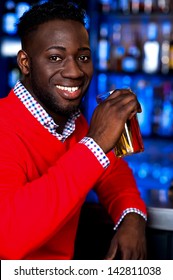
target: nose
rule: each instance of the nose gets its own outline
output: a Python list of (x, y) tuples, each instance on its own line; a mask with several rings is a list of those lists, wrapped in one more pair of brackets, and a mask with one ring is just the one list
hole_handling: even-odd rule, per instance
[(64, 63), (64, 67), (61, 73), (64, 78), (71, 78), (75, 79), (80, 78), (84, 76), (84, 72), (82, 70), (79, 66), (76, 60), (72, 58), (65, 61), (67, 62)]

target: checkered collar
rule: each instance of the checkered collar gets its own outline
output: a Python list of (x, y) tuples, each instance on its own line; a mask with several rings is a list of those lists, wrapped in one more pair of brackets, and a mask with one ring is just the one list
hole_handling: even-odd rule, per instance
[(62, 134), (57, 133), (56, 131), (59, 125), (55, 123), (53, 119), (45, 110), (34, 98), (27, 90), (24, 86), (20, 81), (17, 81), (16, 85), (14, 87), (14, 92), (24, 105), (30, 112), (39, 122), (42, 125), (53, 135), (63, 142), (70, 136), (75, 129), (75, 121), (80, 115), (80, 110), (79, 110), (70, 117), (67, 122), (64, 129)]

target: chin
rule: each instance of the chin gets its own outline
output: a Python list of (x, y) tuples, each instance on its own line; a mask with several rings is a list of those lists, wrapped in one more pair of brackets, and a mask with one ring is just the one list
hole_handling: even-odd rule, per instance
[(76, 112), (79, 108), (79, 106), (72, 106), (74, 107), (59, 108), (54, 109), (54, 113), (65, 116), (69, 117), (70, 115)]

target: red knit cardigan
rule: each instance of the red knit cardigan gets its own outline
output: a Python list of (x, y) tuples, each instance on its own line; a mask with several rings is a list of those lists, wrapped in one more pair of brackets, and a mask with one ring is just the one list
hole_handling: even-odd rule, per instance
[(63, 143), (58, 140), (52, 135), (36, 120), (15, 95), (12, 90), (7, 97), (0, 100), (0, 259), (69, 259), (73, 258), (74, 244), (80, 211), (82, 205), (85, 200), (87, 193), (94, 187), (102, 204), (105, 206), (116, 224), (120, 218), (123, 210), (130, 207), (134, 207), (146, 213), (146, 208), (137, 188), (133, 175), (127, 164), (124, 160), (116, 158), (112, 151), (107, 155), (111, 162), (109, 167), (105, 170), (90, 150), (83, 144), (77, 142), (87, 134), (88, 126), (86, 120), (82, 115), (76, 121), (76, 128), (74, 133)]

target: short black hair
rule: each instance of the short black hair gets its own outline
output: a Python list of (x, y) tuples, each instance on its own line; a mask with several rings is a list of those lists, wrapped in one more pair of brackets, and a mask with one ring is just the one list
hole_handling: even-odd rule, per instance
[(52, 20), (58, 19), (63, 20), (72, 20), (77, 21), (86, 26), (87, 16), (85, 9), (83, 9), (80, 5), (73, 1), (64, 1), (60, 0), (61, 3), (57, 3), (54, 1), (48, 1), (41, 4), (36, 4), (32, 5), (30, 9), (23, 14), (19, 21), (17, 25), (18, 29), (18, 35), (21, 39), (23, 42), (24, 37), (28, 35), (32, 31), (36, 30), (39, 25), (49, 21)]

